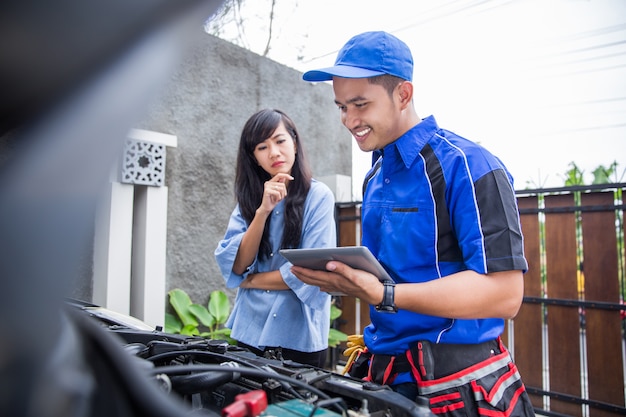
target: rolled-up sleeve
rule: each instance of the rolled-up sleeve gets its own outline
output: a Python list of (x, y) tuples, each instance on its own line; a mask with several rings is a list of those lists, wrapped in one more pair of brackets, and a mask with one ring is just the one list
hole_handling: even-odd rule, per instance
[(243, 275), (233, 273), (233, 266), (243, 237), (248, 227), (242, 216), (238, 205), (233, 211), (230, 217), (227, 231), (224, 237), (218, 244), (214, 253), (217, 264), (228, 288), (237, 288), (250, 272), (254, 270), (255, 266), (256, 260), (249, 266)]

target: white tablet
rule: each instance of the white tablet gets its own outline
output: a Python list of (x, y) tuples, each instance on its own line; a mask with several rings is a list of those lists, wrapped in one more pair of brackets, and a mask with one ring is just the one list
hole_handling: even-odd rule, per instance
[(326, 262), (333, 260), (342, 262), (353, 268), (367, 271), (378, 277), (382, 281), (386, 280), (393, 281), (391, 277), (369, 250), (366, 246), (349, 246), (345, 247), (325, 248), (291, 249), (282, 249), (278, 252), (294, 265), (317, 270), (326, 270)]

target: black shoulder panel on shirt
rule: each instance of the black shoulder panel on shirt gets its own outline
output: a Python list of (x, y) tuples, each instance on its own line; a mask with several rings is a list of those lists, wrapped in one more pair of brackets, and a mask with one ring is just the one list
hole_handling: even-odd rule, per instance
[(524, 256), (522, 235), (519, 220), (519, 214), (515, 194), (513, 189), (504, 170), (500, 169), (489, 172), (476, 181), (475, 186), (477, 201), (479, 207), (482, 227), (485, 243), (488, 272), (494, 272), (508, 270), (527, 270), (527, 264)]
[(371, 179), (381, 167), (382, 163), (382, 157), (379, 157), (375, 163), (372, 169), (366, 177), (365, 177), (362, 188), (362, 198), (364, 199), (365, 194), (366, 190), (368, 184)]
[(445, 198), (446, 184), (441, 165), (431, 146), (427, 144), (420, 153), (424, 157), (428, 176), (431, 184), (438, 224), (437, 225), (438, 235), (437, 250), (440, 261), (447, 262), (463, 262), (463, 257), (457, 239), (452, 227), (450, 217)]

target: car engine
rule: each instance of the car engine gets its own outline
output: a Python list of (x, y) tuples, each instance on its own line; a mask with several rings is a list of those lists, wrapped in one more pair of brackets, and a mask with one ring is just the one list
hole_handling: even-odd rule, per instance
[[(129, 360), (145, 380), (164, 396), (171, 397), (185, 410), (186, 415), (234, 417), (261, 416), (294, 417), (298, 416), (405, 417), (431, 416), (426, 400), (414, 402), (393, 391), (388, 387), (364, 381), (330, 371), (276, 358), (258, 356), (243, 348), (229, 344), (225, 341), (165, 333), (157, 329), (151, 330), (96, 306), (73, 301), (70, 306), (88, 319), (82, 325), (97, 323), (98, 334), (103, 328), (113, 343), (103, 343), (103, 337), (98, 337), (100, 344), (98, 350), (104, 354), (103, 345), (108, 344), (110, 352), (103, 356), (117, 355), (117, 358), (108, 358), (119, 363), (122, 355), (125, 361)], [(131, 370), (122, 366), (119, 371), (124, 372)], [(116, 350), (112, 344), (118, 345)]]

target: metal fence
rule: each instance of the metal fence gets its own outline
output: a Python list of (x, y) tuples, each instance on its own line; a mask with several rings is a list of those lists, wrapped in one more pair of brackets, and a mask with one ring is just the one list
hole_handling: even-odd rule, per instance
[[(520, 216), (529, 268), (525, 276), (525, 298), (519, 313), (514, 320), (510, 320), (503, 338), (511, 351), (536, 409), (545, 415), (593, 417), (626, 415), (625, 350), (624, 326), (626, 314), (625, 297), (624, 211), (623, 194), (626, 183), (529, 190), (517, 191)], [(341, 247), (360, 243), (360, 203), (337, 203), (338, 242)], [(369, 322), (368, 306), (351, 297), (342, 297), (336, 301), (344, 311), (338, 324), (339, 329), (349, 334), (360, 333)], [(334, 359), (341, 363), (338, 353), (333, 352)]]

